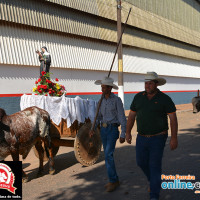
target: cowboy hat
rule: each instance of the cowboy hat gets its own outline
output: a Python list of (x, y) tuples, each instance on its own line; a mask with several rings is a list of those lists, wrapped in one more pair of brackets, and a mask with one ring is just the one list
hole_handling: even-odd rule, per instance
[(147, 74), (145, 76), (145, 81), (144, 79), (145, 82), (152, 81), (157, 81), (158, 83), (157, 82), (158, 86), (164, 85), (166, 83), (166, 79), (158, 77), (157, 73), (155, 72), (147, 72)]
[(118, 86), (112, 83), (115, 81), (113, 79), (108, 77), (105, 77), (101, 80), (99, 80), (95, 81), (95, 84), (98, 85), (106, 85), (111, 86), (115, 89), (117, 90), (118, 88)]

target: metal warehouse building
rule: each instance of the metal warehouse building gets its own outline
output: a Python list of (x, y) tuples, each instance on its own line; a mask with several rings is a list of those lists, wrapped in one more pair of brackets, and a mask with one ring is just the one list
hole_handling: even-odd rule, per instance
[[(115, 52), (117, 40), (117, 4), (116, 0), (24, 0), (0, 0), (0, 99), (1, 107), (6, 109), (13, 108), (7, 112), (11, 113), (19, 109), (19, 97), (25, 93), (30, 93), (39, 75), (39, 62), (38, 57), (35, 51), (43, 46), (47, 47), (52, 59), (51, 72), (53, 73), (52, 78), (59, 78), (61, 84), (65, 85), (69, 98), (78, 95), (83, 98), (89, 98), (98, 99), (101, 91), (99, 86), (94, 85), (94, 81), (107, 75)], [(122, 2), (122, 22), (125, 22), (130, 7), (132, 9), (125, 32), (123, 36), (123, 63), (124, 77), (125, 109), (129, 109), (130, 104), (135, 94), (140, 91), (144, 90), (144, 83), (140, 81), (144, 78), (144, 74), (148, 71), (155, 71), (167, 80), (167, 84), (161, 87), (160, 90), (168, 93), (177, 104), (185, 103), (189, 103), (200, 87), (200, 0), (126, 0)], [(115, 80), (117, 85), (118, 73), (118, 64), (116, 59), (111, 75)]]

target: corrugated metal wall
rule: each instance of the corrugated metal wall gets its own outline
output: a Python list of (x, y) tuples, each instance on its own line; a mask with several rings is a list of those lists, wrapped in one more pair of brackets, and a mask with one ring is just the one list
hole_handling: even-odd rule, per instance
[(50, 5), (45, 4), (42, 0), (41, 3), (31, 0), (27, 1), (21, 0), (19, 1), (9, 0), (4, 2), (1, 2), (0, 7), (0, 20), (22, 24), (45, 29), (52, 30), (79, 35), (100, 39), (98, 33), (98, 21), (95, 19), (83, 13), (78, 14), (72, 10), (68, 9), (67, 10), (61, 7)]
[[(200, 8), (199, 3), (194, 0), (138, 0), (122, 0), (122, 8), (129, 9), (134, 4), (134, 12), (136, 11), (139, 15), (138, 11), (142, 9), (144, 11), (149, 11), (157, 15), (181, 25), (193, 30), (200, 31)], [(116, 20), (116, 0), (69, 0), (65, 1), (55, 0), (46, 0), (47, 2), (51, 2), (60, 5), (76, 9), (96, 15), (104, 17), (111, 19)]]
[(200, 4), (195, 0), (124, 0), (128, 2), (129, 2), (137, 7), (163, 17), (169, 20), (188, 28), (194, 30), (198, 32), (200, 32)]
[[(47, 45), (55, 40), (54, 48), (58, 48), (60, 44), (58, 37), (66, 38), (66, 41), (70, 41), (69, 35), (63, 35), (58, 32), (49, 34), (49, 31), (44, 31), (38, 29), (34, 30), (29, 27), (23, 27), (11, 25), (10, 26), (0, 23), (0, 37), (2, 42), (0, 44), (3, 48), (1, 54), (0, 63), (6, 63), (6, 60), (16, 56), (13, 55), (20, 55), (21, 47), (27, 44), (32, 49), (39, 48), (39, 44), (46, 40)], [(161, 37), (157, 36), (153, 36), (150, 34), (136, 29), (133, 33), (133, 29), (127, 28), (127, 34), (124, 34), (128, 37), (122, 39), (127, 43), (135, 47), (151, 50), (178, 56), (185, 57), (196, 60), (200, 60), (200, 49), (194, 46), (190, 46), (190, 47), (183, 43), (180, 43), (176, 41), (172, 41), (166, 38)], [(112, 35), (102, 31), (103, 35), (100, 36), (103, 38), (107, 38), (112, 37)], [(19, 58), (14, 58), (19, 60), (15, 63), (24, 64), (24, 61)], [(13, 46), (14, 52), (11, 50), (7, 50), (7, 45)], [(28, 65), (32, 63), (32, 55), (30, 58), (26, 58), (29, 63)], [(71, 55), (69, 50), (68, 54), (72, 57), (68, 59), (73, 59), (73, 55)], [(28, 43), (29, 40), (33, 41), (33, 43)], [(49, 35), (47, 40), (45, 35)], [(99, 45), (97, 42), (94, 46)], [(8, 64), (12, 64), (9, 60)], [(133, 34), (131, 36), (129, 32)], [(113, 47), (113, 53), (115, 50)], [(19, 43), (22, 44), (24, 45), (19, 45)], [(36, 52), (31, 52), (33, 54)], [(61, 61), (63, 59), (60, 57)], [(88, 38), (84, 38), (88, 40)], [(109, 27), (112, 28), (112, 26)], [(65, 67), (65, 65), (62, 66)]]
[[(40, 5), (38, 1), (31, 0), (27, 1), (23, 0), (18, 1), (10, 0), (1, 1), (0, 8), (0, 21), (13, 22), (33, 27), (37, 27), (86, 37), (113, 42), (116, 42), (116, 21), (116, 4), (115, 0), (106, 1), (102, 0), (86, 1), (87, 0), (71, 1), (73, 0), (65, 1), (41, 1)], [(190, 30), (185, 27), (151, 13), (147, 12), (132, 5), (133, 9), (128, 24), (130, 25), (123, 37), (123, 43), (132, 46), (184, 57), (191, 59), (200, 60), (200, 52), (199, 48), (200, 42), (200, 33)], [(123, 5), (124, 9), (122, 13), (122, 21), (124, 21), (127, 15), (128, 9), (131, 5), (124, 2)], [(110, 21), (90, 15), (86, 14), (86, 12), (95, 15), (110, 19)], [(149, 31), (148, 34), (133, 28), (136, 27)], [(170, 38), (177, 40), (177, 42), (173, 42)], [(58, 4), (66, 5), (66, 7), (57, 5)], [(187, 46), (183, 43), (192, 44)], [(150, 34), (152, 32), (160, 35)], [(81, 10), (85, 12), (76, 11), (77, 10)], [(69, 7), (75, 8), (73, 9), (67, 7)], [(178, 41), (182, 41), (179, 44)]]
[[(39, 67), (31, 67), (19, 66), (13, 65), (8, 67), (7, 65), (0, 65), (0, 94), (15, 94), (32, 93), (32, 88), (35, 87), (35, 82), (38, 78), (39, 74)], [(107, 73), (100, 71), (77, 70), (71, 69), (66, 69), (52, 68), (50, 72), (54, 74), (50, 76), (54, 81), (56, 77), (59, 78), (59, 83), (65, 86), (67, 90), (67, 93), (74, 93), (101, 92), (101, 86), (93, 84), (95, 81), (103, 78)], [(167, 80), (167, 84), (159, 88), (163, 91), (180, 91), (195, 90), (200, 89), (200, 81), (199, 79), (180, 77), (176, 77), (162, 76)], [(144, 74), (138, 74), (124, 73), (124, 92), (143, 91), (144, 89), (144, 82), (140, 80), (144, 80)], [(115, 84), (118, 85), (117, 81), (118, 77), (118, 73), (112, 71), (111, 76), (115, 81)], [(138, 62), (136, 57), (135, 62)], [(145, 62), (145, 60), (142, 61)]]
[[(63, 35), (56, 35), (53, 33), (42, 32), (10, 26), (0, 26), (0, 63), (9, 64), (20, 65), (39, 66), (39, 61), (35, 51), (45, 44), (51, 54), (52, 58), (52, 67), (65, 68), (107, 71), (108, 71), (112, 62), (113, 57), (116, 46), (94, 41), (79, 39), (75, 37), (66, 37)], [(199, 61), (187, 60), (182, 58), (160, 54), (131, 47), (124, 47), (123, 51), (124, 57), (124, 72), (133, 73), (145, 73), (148, 71), (156, 70), (160, 75), (190, 77), (200, 78)], [(117, 62), (116, 61), (112, 71), (117, 71)]]
[[(197, 3), (192, 7), (188, 5), (181, 0), (161, 0), (163, 1), (158, 0), (126, 0), (122, 2), (122, 22), (126, 20), (127, 14), (130, 8), (132, 8), (132, 12), (130, 18), (128, 22), (129, 25), (153, 32), (159, 34), (182, 41), (199, 46), (200, 42), (200, 14), (198, 11), (200, 7)], [(116, 0), (108, 0), (110, 1), (102, 0), (95, 0), (91, 1), (85, 0), (80, 0), (76, 1), (72, 0), (65, 1), (53, 0), (45, 0), (47, 1), (62, 5), (76, 9), (109, 19), (116, 21)], [(179, 23), (179, 18), (186, 23)], [(186, 25), (191, 23), (194, 27), (188, 26)], [(146, 12), (150, 10), (152, 12)], [(128, 1), (132, 3), (131, 5)], [(176, 11), (179, 10), (179, 12)]]
[(85, 40), (71, 37), (67, 37), (58, 34), (48, 33), (41, 31), (35, 31), (30, 29), (26, 29), (17, 27), (0, 25), (0, 63), (11, 64), (37, 66), (39, 65), (38, 57), (35, 51), (43, 46), (47, 46), (48, 49), (52, 56), (52, 67), (71, 68), (81, 69), (104, 70), (108, 70), (109, 67), (112, 61), (113, 55), (115, 50), (115, 46), (107, 45), (103, 43), (99, 43), (93, 42), (89, 40)]

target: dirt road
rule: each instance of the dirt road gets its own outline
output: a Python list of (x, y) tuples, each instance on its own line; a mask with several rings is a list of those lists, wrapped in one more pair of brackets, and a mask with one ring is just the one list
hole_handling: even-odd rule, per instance
[[(82, 167), (76, 160), (74, 155), (73, 148), (61, 147), (55, 159), (56, 167), (56, 175), (48, 175), (48, 167), (45, 163), (45, 175), (36, 179), (36, 175), (39, 161), (32, 152), (23, 163), (23, 167), (31, 180), (27, 183), (23, 184), (23, 199), (26, 200), (45, 200), (49, 199), (56, 200), (131, 200), (148, 200), (149, 198), (147, 190), (148, 187), (146, 178), (136, 164), (135, 153), (135, 146), (136, 132), (134, 127), (133, 134), (133, 142), (130, 146), (126, 143), (122, 144), (117, 143), (117, 147), (115, 153), (116, 167), (121, 183), (120, 187), (114, 193), (106, 193), (104, 189), (104, 184), (108, 182), (105, 169), (103, 151), (98, 162), (98, 163), (90, 167)], [(179, 131), (179, 146), (177, 150), (173, 151), (169, 150), (169, 139), (168, 137), (163, 160), (163, 173), (167, 175), (173, 175), (177, 174), (184, 175), (196, 175), (196, 182), (200, 181), (200, 172), (199, 168), (200, 164), (200, 113), (194, 115), (190, 109), (190, 111), (178, 113)], [(200, 199), (200, 194), (194, 194), (194, 190), (172, 190), (162, 190), (160, 200), (183, 200)]]

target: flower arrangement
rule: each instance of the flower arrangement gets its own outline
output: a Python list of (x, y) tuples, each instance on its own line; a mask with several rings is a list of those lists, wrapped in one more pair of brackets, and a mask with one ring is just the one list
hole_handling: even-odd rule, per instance
[[(43, 71), (42, 70), (42, 74), (39, 79), (35, 82), (36, 86), (32, 90), (35, 95), (55, 96), (59, 97), (66, 93), (65, 87), (62, 85), (54, 82), (50, 80), (50, 74)], [(57, 82), (60, 80), (57, 78), (54, 80)]]

